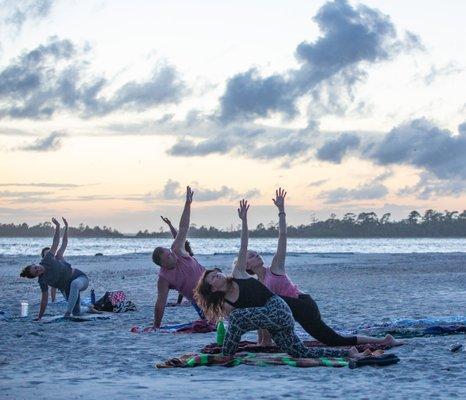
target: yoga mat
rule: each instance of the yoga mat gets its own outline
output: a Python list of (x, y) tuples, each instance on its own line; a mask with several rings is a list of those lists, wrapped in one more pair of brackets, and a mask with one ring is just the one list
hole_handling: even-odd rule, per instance
[(382, 336), (386, 334), (391, 334), (398, 338), (406, 338), (421, 337), (441, 335), (450, 335), (466, 333), (466, 316), (448, 316), (444, 317), (430, 317), (419, 319), (413, 319), (407, 318), (401, 319), (389, 320), (376, 324), (361, 325), (357, 328), (350, 332), (353, 334), (360, 334), (372, 336)]
[[(198, 320), (190, 322), (179, 324), (165, 325), (154, 331), (156, 332), (161, 333), (204, 333), (211, 332), (215, 331), (215, 324), (209, 322), (205, 320)], [(133, 333), (153, 333), (154, 329), (150, 326), (146, 327), (138, 326), (134, 326), (129, 330)]]
[(37, 322), (46, 324), (51, 323), (69, 322), (67, 321), (76, 322), (87, 322), (101, 320), (107, 320), (111, 318), (110, 316), (102, 315), (94, 315), (74, 316), (70, 316), (69, 319), (65, 319), (62, 315), (56, 315), (58, 316), (44, 317), (39, 321)]

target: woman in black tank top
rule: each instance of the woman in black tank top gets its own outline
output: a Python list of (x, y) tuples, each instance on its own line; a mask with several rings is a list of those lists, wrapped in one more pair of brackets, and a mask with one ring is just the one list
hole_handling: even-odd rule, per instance
[(205, 271), (195, 290), (195, 299), (208, 318), (215, 320), (229, 315), (229, 322), (222, 349), (224, 355), (234, 356), (243, 333), (259, 329), (267, 329), (280, 349), (294, 357), (307, 357), (312, 358), (324, 356), (344, 356), (357, 358), (363, 356), (355, 347), (350, 350), (333, 350), (318, 348), (307, 348), (297, 336), (294, 331), (294, 320), (290, 309), (284, 300), (274, 294), (261, 283), (246, 272), (248, 239), (247, 213), (249, 208), (247, 201), (242, 200), (238, 209), (238, 215), (242, 222), (241, 243), (237, 261), (230, 276), (226, 276), (218, 269), (214, 269)]

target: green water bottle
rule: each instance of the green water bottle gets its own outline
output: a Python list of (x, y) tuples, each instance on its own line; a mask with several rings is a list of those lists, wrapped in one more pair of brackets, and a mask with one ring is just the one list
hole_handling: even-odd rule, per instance
[(217, 323), (216, 334), (216, 343), (220, 346), (222, 346), (224, 341), (226, 330), (225, 331), (225, 326), (223, 320), (221, 320)]

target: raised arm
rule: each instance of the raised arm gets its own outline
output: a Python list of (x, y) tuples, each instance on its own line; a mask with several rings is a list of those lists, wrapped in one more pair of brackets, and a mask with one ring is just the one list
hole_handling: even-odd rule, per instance
[(276, 196), (273, 201), (279, 212), (279, 234), (276, 254), (274, 255), (271, 266), (271, 272), (278, 275), (285, 275), (285, 263), (287, 243), (287, 232), (285, 208), (285, 199), (287, 192), (280, 187), (276, 192)]
[(190, 222), (190, 210), (193, 197), (193, 192), (189, 186), (188, 186), (186, 190), (186, 199), (185, 204), (182, 215), (180, 221), (179, 229), (171, 248), (174, 252), (180, 255), (188, 255), (184, 247), (189, 228)]
[(55, 226), (55, 231), (52, 245), (49, 251), (50, 252), (55, 255), (55, 254), (57, 251), (59, 245), (60, 239), (60, 223), (54, 218), (52, 218), (52, 221)]
[[(168, 226), (173, 237), (174, 238), (176, 238), (177, 234), (177, 230), (174, 227), (169, 219), (165, 217), (161, 216), (161, 218)], [(185, 241), (185, 245), (184, 247), (186, 252), (191, 256), (193, 256), (193, 252), (191, 248), (190, 244), (188, 240)]]
[(249, 209), (249, 203), (244, 199), (240, 201), (240, 206), (237, 211), (238, 211), (238, 215), (242, 222), (240, 251), (239, 251), (237, 261), (233, 269), (233, 277), (241, 279), (247, 279), (251, 276), (246, 272), (247, 260), (248, 238), (248, 232), (247, 213)]
[(168, 226), (173, 237), (174, 238), (176, 238), (177, 234), (177, 230), (176, 230), (169, 219), (165, 217), (161, 216), (161, 218)]
[(62, 218), (65, 226), (64, 233), (62, 239), (61, 245), (56, 255), (56, 258), (59, 259), (63, 259), (64, 253), (67, 247), (68, 241), (68, 223), (66, 219), (64, 218)]

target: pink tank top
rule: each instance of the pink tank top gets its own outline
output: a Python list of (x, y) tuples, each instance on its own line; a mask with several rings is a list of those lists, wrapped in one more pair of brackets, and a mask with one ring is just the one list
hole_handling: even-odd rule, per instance
[(176, 267), (172, 269), (168, 269), (160, 268), (159, 276), (165, 279), (169, 282), (171, 288), (178, 290), (185, 297), (190, 300), (193, 300), (193, 291), (202, 275), (205, 270), (205, 268), (200, 265), (195, 258), (188, 255), (186, 256), (179, 256), (175, 254), (177, 261)]
[(266, 271), (264, 279), (264, 285), (271, 291), (276, 294), (280, 296), (284, 296), (296, 298), (302, 293), (295, 284), (293, 284), (289, 277), (285, 274), (286, 275), (276, 275), (271, 272), (270, 267), (266, 267)]

